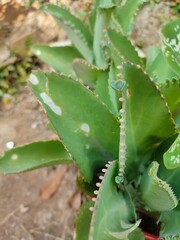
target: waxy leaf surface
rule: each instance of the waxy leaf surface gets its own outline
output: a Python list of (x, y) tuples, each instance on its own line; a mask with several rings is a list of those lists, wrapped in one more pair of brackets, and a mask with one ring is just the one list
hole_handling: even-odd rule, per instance
[(103, 103), (89, 90), (80, 83), (66, 76), (51, 73), (44, 75), (40, 72), (33, 76), (39, 80), (37, 85), (32, 84), (33, 90), (45, 109), (55, 129), (65, 145), (72, 155), (86, 181), (91, 182), (95, 174), (106, 162), (117, 158), (118, 153), (119, 131), (119, 122)]
[(66, 164), (73, 163), (73, 162), (70, 156), (65, 148), (62, 143), (58, 141), (52, 140), (53, 141), (41, 142), (36, 142), (17, 147), (11, 150), (7, 151), (4, 155), (0, 157), (0, 172), (7, 173), (14, 173), (21, 172), (38, 168), (60, 164)]
[(68, 74), (75, 75), (72, 67), (72, 63), (75, 58), (80, 58), (81, 56), (79, 52), (73, 47), (72, 46), (56, 47), (52, 47), (40, 45), (34, 45), (31, 49), (31, 51), (35, 54), (43, 61), (47, 63), (52, 67), (58, 72), (62, 72), (66, 74)]
[(116, 184), (114, 180), (118, 170), (118, 163), (116, 162), (111, 163), (106, 172), (102, 181), (99, 191), (98, 191), (91, 222), (91, 224), (89, 240), (113, 240), (120, 239), (124, 240), (128, 239), (128, 235), (135, 230), (138, 226), (140, 222), (138, 221), (133, 224), (130, 223), (136, 221), (136, 218), (132, 201), (127, 191), (125, 190), (118, 190)]
[(162, 30), (163, 38), (163, 49), (164, 55), (173, 71), (179, 76), (180, 74), (180, 18), (179, 18), (170, 22), (166, 25), (164, 27)]
[(90, 62), (94, 61), (93, 60), (92, 51), (92, 45), (93, 43), (92, 36), (88, 29), (86, 25), (79, 20), (79, 19), (72, 15), (69, 11), (62, 7), (55, 6), (55, 5), (48, 4), (41, 7), (40, 10), (47, 12), (49, 14), (51, 14), (65, 31), (69, 38), (73, 42), (75, 46), (85, 59), (86, 59)]
[(124, 63), (124, 77), (126, 82), (128, 86), (127, 98), (126, 123), (126, 128), (127, 160), (127, 166), (126, 171), (129, 179), (130, 178), (139, 171), (143, 171), (144, 165), (146, 161), (150, 160), (152, 153), (157, 146), (164, 140), (171, 136), (175, 133), (175, 124), (172, 118), (167, 105), (163, 97), (158, 89), (155, 84), (153, 80), (150, 79), (148, 75), (144, 73), (142, 69), (135, 65), (131, 63)]
[(87, 202), (80, 210), (75, 221), (76, 231), (76, 235), (75, 240), (88, 240), (89, 234), (90, 225), (92, 214), (92, 212), (88, 209), (93, 206), (93, 202), (91, 201), (92, 202)]

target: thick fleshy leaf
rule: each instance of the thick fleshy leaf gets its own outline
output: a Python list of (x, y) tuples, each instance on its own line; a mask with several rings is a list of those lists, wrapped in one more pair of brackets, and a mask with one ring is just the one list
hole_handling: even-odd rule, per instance
[(180, 190), (179, 186), (180, 178), (180, 167), (175, 168), (171, 169), (167, 169), (163, 163), (164, 154), (169, 150), (171, 146), (177, 138), (178, 136), (178, 134), (176, 134), (174, 135), (162, 143), (157, 149), (153, 157), (160, 165), (159, 167), (158, 174), (159, 178), (168, 183), (172, 188), (177, 198), (180, 199)]
[(146, 1), (142, 0), (128, 0), (126, 1), (120, 1), (122, 2), (120, 6), (116, 8), (113, 14), (113, 20), (115, 23), (115, 24), (119, 29), (119, 30), (123, 32), (123, 34), (127, 35), (131, 32), (132, 28), (132, 23), (134, 19), (135, 15), (136, 17), (137, 12), (142, 4), (143, 3)]
[(169, 107), (177, 126), (177, 128), (180, 128), (180, 78), (178, 79), (173, 79), (170, 81), (166, 81), (168, 82), (159, 85), (160, 90), (163, 95), (165, 98), (167, 102)]
[(137, 66), (131, 63), (124, 63), (124, 76), (125, 80), (128, 85), (127, 101), (126, 120), (126, 129), (127, 161), (126, 160), (127, 165), (126, 170), (127, 174), (130, 179), (140, 171), (143, 171), (144, 163), (151, 159), (151, 155), (156, 147), (166, 139), (171, 136), (175, 133), (175, 125), (163, 96), (161, 94), (155, 84), (143, 70)]
[[(97, 192), (97, 196), (92, 217), (90, 232), (89, 240), (104, 240), (104, 239), (108, 240), (123, 239), (123, 240), (128, 239), (128, 235), (136, 229), (139, 225), (140, 221), (136, 221), (136, 219), (134, 208), (131, 198), (126, 190), (118, 190), (116, 184), (114, 180), (117, 174), (118, 170), (118, 162), (114, 162), (103, 172), (107, 171), (100, 185), (100, 189)], [(134, 225), (130, 223), (135, 221)]]
[(94, 34), (93, 49), (94, 54), (95, 58), (95, 62), (97, 66), (103, 68), (107, 66), (107, 63), (104, 52), (102, 50), (102, 42), (104, 38), (104, 30), (108, 27), (109, 23), (110, 16), (111, 14), (111, 10), (108, 10), (100, 9), (97, 14), (96, 19), (94, 30)]
[(58, 141), (52, 140), (53, 141), (41, 142), (36, 142), (17, 147), (10, 150), (6, 152), (5, 153), (4, 155), (0, 157), (0, 172), (7, 173), (14, 173), (21, 172), (38, 168), (60, 164), (66, 164), (73, 163), (73, 162), (70, 156), (65, 148), (62, 143)]
[(114, 76), (112, 72), (112, 69), (110, 69), (108, 74), (108, 69), (102, 69), (90, 64), (86, 61), (81, 59), (76, 59), (73, 63), (73, 67), (76, 74), (80, 82), (81, 82), (85, 85), (89, 86), (92, 91), (96, 94), (97, 94), (100, 99), (108, 106), (111, 111), (117, 115), (118, 115), (117, 100), (116, 94), (117, 94), (111, 87), (111, 82), (114, 81)]
[[(30, 78), (30, 79), (35, 94), (41, 102), (47, 113), (58, 134), (74, 158), (82, 174), (86, 181), (91, 182), (96, 173), (106, 162), (117, 158), (118, 153), (119, 131), (119, 122), (103, 103), (90, 91), (79, 82), (65, 76), (52, 73), (45, 75), (40, 72)], [(31, 81), (33, 78), (37, 81)]]
[(180, 203), (176, 208), (171, 211), (163, 212), (161, 215), (160, 220), (163, 224), (163, 226), (160, 232), (160, 237), (164, 237), (165, 239), (166, 240), (179, 240), (180, 232), (180, 227), (179, 229), (180, 223)]
[(160, 49), (157, 55), (154, 60), (147, 65), (146, 68), (147, 73), (159, 84), (160, 83), (165, 83), (166, 81), (171, 79), (176, 76), (176, 75), (169, 66), (169, 65), (166, 59), (165, 59), (161, 50)]
[(109, 78), (108, 71), (105, 71), (101, 73), (98, 78), (97, 81), (95, 88), (94, 93), (98, 95), (98, 96), (102, 101), (103, 102), (105, 103), (112, 112), (116, 114), (117, 113), (114, 108), (113, 103), (111, 100), (110, 95), (110, 89), (111, 91), (110, 87), (111, 87), (109, 84), (109, 80), (108, 82)]
[(72, 46), (54, 47), (39, 45), (34, 45), (31, 49), (32, 53), (33, 53), (43, 61), (47, 63), (52, 67), (58, 72), (62, 72), (66, 74), (70, 74), (74, 76), (75, 75), (72, 67), (72, 63), (75, 58), (80, 58), (81, 56), (79, 52), (73, 47)]
[[(123, 35), (119, 32), (116, 31), (116, 30), (109, 28), (107, 31), (109, 42), (110, 40), (110, 48), (112, 48), (119, 53), (119, 54), (123, 59), (125, 61), (130, 61), (136, 64), (142, 65), (143, 64), (141, 59), (139, 58), (138, 54), (135, 49), (133, 45), (131, 43), (127, 38), (127, 37)], [(128, 52), (127, 50), (128, 48)]]
[(180, 74), (180, 32), (180, 20), (179, 18), (170, 22), (166, 25), (164, 26), (162, 30), (163, 38), (163, 49), (164, 55), (173, 71), (179, 76)]
[(54, 6), (56, 5), (46, 4), (48, 5), (44, 5), (39, 9), (46, 12), (52, 15), (60, 25), (65, 31), (68, 36), (74, 44), (75, 46), (85, 59), (92, 63), (93, 60), (92, 51), (93, 38), (86, 25), (79, 20), (79, 19), (74, 16), (67, 10), (62, 7)]
[(174, 169), (175, 168), (180, 167), (180, 134), (175, 141), (171, 146), (168, 151), (164, 154), (164, 163), (166, 167), (166, 168), (170, 169)]
[(94, 65), (89, 64), (87, 61), (80, 59), (75, 59), (73, 62), (73, 68), (76, 74), (76, 75), (81, 82), (82, 79), (82, 83), (85, 85), (88, 85), (93, 91), (95, 88), (96, 83), (99, 76), (105, 69), (98, 68)]
[(164, 181), (159, 178), (158, 178), (157, 174), (159, 166), (160, 165), (156, 162), (152, 162), (152, 163), (144, 173), (140, 184), (141, 199), (142, 199), (146, 207), (153, 211), (158, 211), (160, 212), (167, 211), (171, 210), (177, 206), (178, 202), (178, 201), (170, 185), (168, 184)]
[(92, 212), (88, 209), (93, 206), (93, 202), (87, 202), (80, 210), (77, 216), (75, 223), (76, 229), (76, 233), (75, 240), (88, 240), (89, 235), (90, 223), (92, 215)]

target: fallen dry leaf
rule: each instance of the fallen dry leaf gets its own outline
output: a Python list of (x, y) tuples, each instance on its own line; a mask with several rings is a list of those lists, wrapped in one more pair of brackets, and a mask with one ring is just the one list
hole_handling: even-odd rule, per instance
[(72, 196), (69, 202), (70, 207), (74, 210), (77, 211), (80, 209), (81, 205), (81, 193), (78, 191), (76, 191)]
[(67, 165), (63, 165), (65, 166), (62, 166), (60, 173), (46, 186), (40, 190), (40, 197), (45, 200), (50, 198), (55, 194), (59, 187), (63, 179), (65, 174), (67, 171), (69, 167)]

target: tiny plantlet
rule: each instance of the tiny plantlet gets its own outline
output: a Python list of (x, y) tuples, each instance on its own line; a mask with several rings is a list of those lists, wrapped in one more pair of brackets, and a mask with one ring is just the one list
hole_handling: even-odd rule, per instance
[[(77, 179), (77, 185), (82, 192), (90, 197), (78, 214), (75, 224), (75, 240), (138, 240), (153, 239), (175, 240), (180, 238), (180, 190), (179, 186), (180, 178), (180, 139), (179, 135), (180, 123), (180, 26), (180, 19), (175, 19), (165, 24), (161, 30), (162, 38), (162, 46), (149, 48), (146, 58), (141, 58), (129, 38), (133, 27), (132, 23), (135, 16), (145, 1), (139, 0), (114, 1), (110, 0), (94, 0), (86, 22), (81, 21), (63, 6), (47, 5), (42, 6), (40, 10), (53, 16), (57, 22), (66, 32), (72, 43), (70, 46), (53, 47), (38, 45), (32, 46), (32, 52), (42, 60), (50, 64), (54, 71), (45, 73), (41, 71), (32, 73), (29, 79), (29, 83), (34, 93), (47, 113), (50, 122), (60, 139), (43, 142), (35, 142), (14, 148), (4, 153), (0, 160), (0, 171), (4, 173), (15, 173), (58, 164), (76, 164), (80, 170)], [(150, 221), (152, 225), (150, 230), (148, 226)]]

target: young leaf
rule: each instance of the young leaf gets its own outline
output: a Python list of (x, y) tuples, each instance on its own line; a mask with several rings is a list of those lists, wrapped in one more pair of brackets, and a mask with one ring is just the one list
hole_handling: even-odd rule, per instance
[[(124, 60), (125, 61), (130, 61), (136, 64), (142, 65), (142, 62), (137, 53), (134, 47), (131, 43), (127, 38), (127, 37), (123, 35), (119, 32), (110, 28), (107, 31), (109, 42), (110, 40), (110, 48), (113, 47), (111, 48), (115, 49)], [(128, 52), (127, 50), (128, 48)]]
[(179, 76), (180, 72), (180, 33), (179, 35), (180, 29), (180, 20), (179, 18), (170, 22), (166, 25), (164, 27), (162, 30), (163, 38), (163, 49), (164, 55), (173, 71)]
[(108, 79), (109, 79), (108, 73), (109, 72), (105, 71), (101, 73), (98, 78), (96, 84), (95, 88), (94, 93), (98, 95), (98, 96), (102, 101), (103, 102), (104, 102), (113, 113), (116, 113), (112, 102), (110, 98), (110, 88)]
[[(117, 162), (113, 162), (105, 171), (106, 171), (104, 178), (97, 193), (97, 198), (95, 204), (91, 222), (89, 240), (105, 240), (120, 239), (124, 240), (127, 239), (128, 235), (135, 230), (138, 226), (140, 222), (136, 220), (133, 203), (127, 191), (125, 190), (118, 190), (114, 179), (117, 174), (118, 166)], [(132, 224), (130, 223), (135, 221), (137, 221)]]
[(161, 211), (159, 212), (167, 211), (171, 210), (177, 206), (178, 202), (178, 201), (172, 189), (169, 184), (157, 177), (158, 167), (159, 169), (159, 164), (156, 162), (152, 162), (152, 163), (148, 169), (144, 172), (140, 185), (141, 198), (143, 201), (146, 207), (153, 211)]
[(180, 134), (175, 141), (171, 146), (168, 151), (164, 154), (164, 163), (167, 169), (173, 169), (179, 167), (180, 167)]
[(84, 85), (88, 85), (92, 90), (94, 90), (97, 80), (99, 76), (105, 69), (98, 68), (95, 66), (90, 64), (86, 61), (81, 59), (75, 59), (73, 62), (73, 68), (75, 72), (77, 77), (81, 80)]
[(122, 1), (121, 6), (117, 7), (114, 12), (112, 18), (115, 24), (118, 28), (119, 30), (123, 32), (123, 34), (127, 36), (131, 31), (132, 30), (132, 26), (131, 25), (136, 14), (140, 7), (140, 5), (146, 1), (142, 0), (128, 0), (126, 1)]
[(77, 18), (64, 8), (49, 4), (45, 5), (44, 5), (39, 9), (46, 12), (52, 15), (60, 25), (65, 31), (66, 32), (68, 36), (74, 44), (77, 49), (82, 55), (87, 60), (92, 63), (93, 60), (92, 51), (93, 38), (86, 25), (83, 23)]
[(143, 171), (143, 167), (144, 163), (150, 159), (152, 153), (157, 146), (164, 140), (171, 136), (175, 133), (175, 124), (172, 118), (169, 110), (164, 98), (156, 86), (153, 80), (151, 80), (147, 74), (143, 72), (141, 68), (131, 63), (124, 63), (124, 78), (128, 86), (127, 97), (126, 124), (126, 128), (127, 160), (127, 164), (126, 171), (128, 175), (128, 178), (130, 178), (139, 171)]
[(46, 76), (39, 72), (34, 77), (38, 79), (39, 84), (32, 85), (33, 90), (45, 109), (58, 134), (71, 153), (77, 164), (82, 174), (86, 181), (91, 182), (96, 173), (106, 162), (117, 158), (118, 153), (119, 131), (119, 122), (103, 103), (89, 90), (80, 83), (66, 76), (50, 73)]
[(91, 219), (92, 215), (92, 212), (88, 209), (93, 206), (93, 202), (91, 201), (92, 202), (87, 202), (80, 210), (78, 214), (75, 222), (76, 230), (76, 235), (75, 240), (88, 240), (90, 224)]
[(4, 155), (0, 157), (0, 172), (7, 173), (14, 173), (21, 172), (38, 168), (60, 164), (66, 164), (73, 163), (73, 162), (70, 156), (61, 142), (54, 140), (50, 141), (44, 142), (36, 142), (17, 147), (10, 150), (6, 152), (5, 153)]
[(94, 53), (95, 58), (95, 62), (98, 67), (104, 68), (107, 66), (107, 62), (106, 61), (105, 56), (102, 50), (102, 41), (104, 37), (104, 30), (108, 27), (109, 23), (109, 21), (111, 13), (111, 9), (106, 10), (102, 9), (100, 9), (97, 14), (96, 19), (94, 31), (93, 51)]
[(72, 67), (72, 63), (75, 57), (76, 58), (80, 58), (81, 56), (79, 52), (73, 47), (72, 46), (56, 47), (52, 47), (40, 45), (33, 45), (31, 49), (32, 53), (33, 53), (43, 61), (47, 63), (52, 67), (58, 72), (62, 72), (66, 74), (68, 74), (75, 75)]

